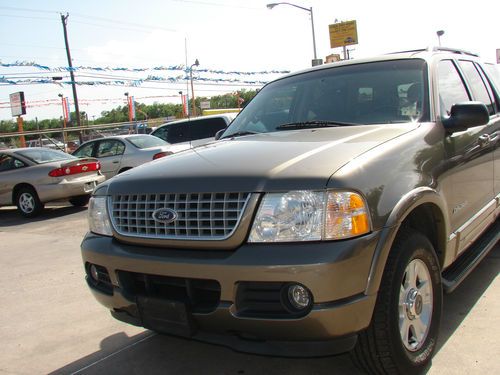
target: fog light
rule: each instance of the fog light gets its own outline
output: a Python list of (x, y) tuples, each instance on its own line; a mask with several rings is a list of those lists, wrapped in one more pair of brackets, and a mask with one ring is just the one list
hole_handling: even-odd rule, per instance
[(92, 264), (91, 264), (89, 269), (91, 278), (96, 282), (99, 282), (99, 273), (96, 266)]
[(293, 284), (288, 287), (288, 295), (289, 301), (294, 308), (301, 310), (309, 306), (311, 302), (311, 297), (309, 292), (306, 288), (302, 286), (297, 284)]

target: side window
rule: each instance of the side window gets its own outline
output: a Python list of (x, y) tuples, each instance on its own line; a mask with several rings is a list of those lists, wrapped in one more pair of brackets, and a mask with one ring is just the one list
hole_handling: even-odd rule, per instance
[(96, 142), (92, 142), (82, 146), (79, 150), (76, 150), (73, 154), (74, 156), (79, 157), (92, 157), (92, 153), (95, 143)]
[(495, 113), (500, 112), (500, 110), (499, 91), (497, 89), (495, 93), (495, 84), (494, 79), (495, 78), (490, 75), (488, 75), (488, 72), (484, 70), (483, 66), (478, 65), (480, 64), (475, 63), (474, 65), (479, 72), (483, 81), (485, 84), (491, 99), (493, 103), (493, 113)]
[(96, 157), (105, 157), (119, 155), (123, 154), (124, 150), (125, 150), (125, 146), (122, 142), (115, 140), (102, 140), (104, 141), (100, 141), (97, 152)]
[(478, 71), (474, 65), (473, 61), (460, 60), (459, 63), (470, 85), (471, 89), (474, 99), (483, 103), (487, 106), (489, 114), (493, 114), (495, 110), (490, 94), (487, 89)]
[(165, 141), (167, 141), (168, 129), (171, 127), (169, 126), (163, 126), (154, 131), (155, 132), (151, 134)]
[(438, 71), (438, 83), (440, 107), (440, 112), (441, 116), (449, 116), (450, 114), (452, 105), (461, 102), (471, 101), (470, 100), (469, 96), (462, 80), (455, 66), (451, 60), (444, 60), (439, 62)]
[(166, 141), (171, 144), (185, 142), (189, 141), (188, 128), (189, 125), (186, 121), (185, 123), (173, 124), (169, 126), (167, 137)]
[(210, 119), (205, 119), (194, 121), (190, 123), (191, 140), (195, 140), (214, 137), (216, 132), (226, 127), (226, 122), (221, 118), (212, 118)]
[(11, 156), (3, 154), (0, 154), (0, 172), (5, 171), (11, 170), (19, 168), (26, 166), (23, 162)]

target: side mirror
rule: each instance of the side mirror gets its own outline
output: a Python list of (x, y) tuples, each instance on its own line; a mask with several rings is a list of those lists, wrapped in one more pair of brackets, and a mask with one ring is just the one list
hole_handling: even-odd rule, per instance
[(222, 129), (216, 132), (215, 136), (215, 140), (219, 140), (227, 128), (223, 128), (225, 129)]
[(487, 107), (482, 102), (465, 102), (454, 104), (451, 108), (450, 117), (443, 120), (443, 124), (446, 130), (451, 133), (467, 130), (468, 128), (487, 124), (489, 121), (489, 115)]

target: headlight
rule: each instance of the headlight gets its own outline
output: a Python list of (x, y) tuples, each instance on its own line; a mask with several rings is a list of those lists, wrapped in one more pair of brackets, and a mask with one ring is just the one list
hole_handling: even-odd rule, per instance
[(260, 206), (252, 227), (249, 242), (287, 242), (328, 240), (349, 238), (365, 234), (370, 231), (370, 225), (367, 206), (364, 200), (358, 193), (339, 191), (293, 191), (286, 193), (274, 193), (266, 194)]
[(108, 236), (112, 236), (111, 225), (107, 209), (107, 197), (98, 196), (96, 197), (91, 197), (88, 208), (88, 219), (89, 227), (90, 231), (94, 233)]

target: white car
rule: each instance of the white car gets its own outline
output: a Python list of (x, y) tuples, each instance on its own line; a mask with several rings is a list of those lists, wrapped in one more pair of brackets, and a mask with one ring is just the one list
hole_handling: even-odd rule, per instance
[(54, 149), (64, 150), (64, 143), (55, 139), (45, 138), (40, 139), (36, 139), (28, 141), (26, 145), (28, 147), (44, 147)]
[(154, 136), (141, 134), (135, 135), (123, 135), (107, 137), (89, 141), (81, 145), (72, 155), (78, 157), (93, 157), (99, 160), (101, 164), (101, 171), (108, 179), (118, 174), (127, 170), (158, 158), (166, 156), (173, 153), (168, 143)]

